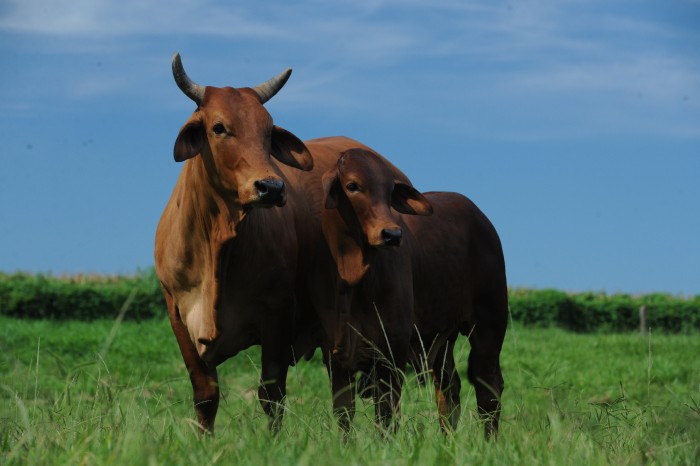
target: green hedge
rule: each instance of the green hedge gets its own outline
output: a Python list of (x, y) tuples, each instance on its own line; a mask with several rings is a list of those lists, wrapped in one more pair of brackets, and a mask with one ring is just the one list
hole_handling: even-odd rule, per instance
[(554, 290), (537, 290), (515, 289), (510, 291), (509, 304), (513, 320), (528, 326), (546, 327), (557, 326), (579, 332), (602, 331), (616, 332), (640, 330), (639, 312), (642, 306), (646, 306), (646, 320), (647, 328), (669, 332), (688, 332), (700, 330), (700, 295), (686, 298), (659, 293), (641, 295), (593, 293), (588, 292), (575, 294)]
[(157, 278), (153, 269), (131, 276), (104, 277), (100, 276), (55, 277), (48, 275), (31, 275), (20, 273), (10, 275), (0, 274), (0, 315), (25, 318), (70, 319), (90, 320), (98, 318), (111, 318), (116, 317), (133, 292), (124, 316), (125, 319), (143, 319), (166, 315), (165, 301)]
[[(124, 316), (127, 319), (142, 319), (166, 316), (164, 299), (154, 270), (150, 269), (132, 276), (105, 277), (91, 276), (55, 277), (48, 275), (0, 274), (0, 315), (24, 318), (73, 319), (115, 318), (133, 292), (133, 296)], [(555, 290), (512, 289), (510, 293), (510, 306), (512, 319), (527, 326), (547, 327), (556, 326), (579, 332), (602, 331), (616, 332), (625, 331), (635, 331), (639, 329), (639, 309), (643, 304), (647, 310), (647, 326), (653, 330), (672, 332), (687, 332), (700, 330), (700, 295), (688, 298), (678, 297), (659, 293), (635, 296), (625, 294), (583, 293), (573, 294)]]

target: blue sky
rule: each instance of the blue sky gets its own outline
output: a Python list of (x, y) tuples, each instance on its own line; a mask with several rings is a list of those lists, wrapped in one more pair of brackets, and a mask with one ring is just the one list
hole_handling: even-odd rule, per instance
[(4, 0), (0, 5), (0, 199), (0, 272), (127, 273), (151, 266), (155, 227), (181, 167), (172, 159), (172, 143), (194, 106), (175, 86), (169, 66), (173, 52), (179, 51), (190, 77), (204, 85), (254, 86), (290, 66), (295, 70), (285, 88), (266, 105), (276, 122), (303, 139), (334, 135), (349, 135), (375, 148), (400, 166), (420, 190), (458, 191), (471, 197), (493, 221), (502, 236), (510, 285), (578, 291), (700, 293), (700, 1), (560, 1), (383, 0), (361, 1), (176, 1), (164, 3), (129, 0)]

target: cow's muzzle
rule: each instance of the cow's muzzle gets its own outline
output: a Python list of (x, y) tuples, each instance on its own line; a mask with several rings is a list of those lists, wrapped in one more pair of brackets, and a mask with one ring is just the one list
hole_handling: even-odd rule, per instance
[(267, 178), (253, 182), (256, 190), (257, 190), (258, 198), (256, 204), (263, 206), (283, 206), (286, 201), (286, 196), (285, 185), (282, 180), (273, 178)]
[(402, 236), (402, 229), (382, 229), (381, 236), (382, 246), (399, 246), (401, 242)]

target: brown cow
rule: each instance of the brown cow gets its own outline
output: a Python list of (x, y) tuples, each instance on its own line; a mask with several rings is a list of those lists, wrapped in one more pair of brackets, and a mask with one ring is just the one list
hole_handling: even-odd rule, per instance
[(292, 358), (292, 341), (297, 335), (289, 330), (304, 320), (295, 306), (299, 243), (308, 240), (310, 224), (304, 209), (295, 209), (293, 204), (301, 202), (288, 180), (296, 171), (313, 169), (313, 159), (304, 144), (289, 132), (272, 124), (272, 118), (262, 105), (287, 82), (291, 69), (254, 88), (220, 88), (199, 86), (187, 77), (177, 53), (173, 59), (173, 74), (180, 89), (197, 104), (197, 108), (181, 129), (174, 146), (174, 160), (185, 163), (157, 228), (155, 247), (156, 270), (164, 291), (171, 323), (193, 386), (195, 410), (202, 431), (212, 432), (220, 395), (215, 366), (251, 345), (262, 345), (262, 368), (259, 398), (265, 412), (270, 416), (271, 428), (278, 428), (282, 413), (281, 407), (286, 391), (286, 373)]
[[(373, 293), (322, 318), (326, 332), (333, 343), (334, 359), (353, 370), (361, 342), (358, 332), (386, 352), (390, 350), (379, 344), (384, 337), (399, 347), (391, 347), (394, 356), (405, 351), (405, 339), (411, 339), (411, 362), (418, 367), (426, 367), (433, 372), (442, 427), (455, 429), (458, 419), (460, 382), (454, 366), (453, 349), (458, 332), (468, 336), (471, 346), (467, 376), (475, 388), (479, 413), (486, 420), (485, 431), (487, 437), (497, 433), (503, 382), (499, 359), (506, 328), (508, 311), (505, 267), (500, 240), (493, 226), (482, 212), (466, 197), (455, 193), (425, 193), (424, 197), (406, 188), (406, 184), (396, 180), (394, 168), (379, 156), (364, 148), (344, 152), (335, 169), (327, 174), (328, 211), (324, 213), (323, 232), (341, 278), (338, 295), (340, 301), (347, 300), (344, 285)], [(346, 408), (351, 412), (353, 400), (350, 389), (343, 392), (335, 384)], [(432, 216), (408, 215), (426, 213), (426, 202), (432, 207)], [(389, 205), (402, 214), (390, 214)], [(410, 294), (414, 302), (406, 303), (406, 294)], [(401, 361), (395, 357), (396, 367), (402, 368)], [(390, 300), (401, 298), (399, 306)]]

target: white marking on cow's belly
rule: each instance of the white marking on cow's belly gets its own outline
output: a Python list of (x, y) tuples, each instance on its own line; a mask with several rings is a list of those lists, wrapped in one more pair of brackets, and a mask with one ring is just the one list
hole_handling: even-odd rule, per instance
[(187, 329), (190, 338), (201, 357), (208, 350), (208, 357), (213, 357), (217, 354), (233, 355), (255, 343), (255, 339), (250, 327), (243, 322), (239, 320), (239, 315), (231, 305), (219, 309), (222, 327), (218, 330), (222, 332), (212, 347), (208, 348), (199, 342), (200, 338), (214, 340), (217, 331), (213, 308), (205, 302), (203, 290), (195, 289), (182, 295), (178, 301), (181, 318)]
[(210, 309), (205, 312), (205, 305), (202, 292), (199, 288), (192, 291), (181, 296), (178, 304), (180, 316), (188, 331), (191, 340), (200, 351), (198, 340), (201, 337), (206, 338), (215, 331), (215, 327)]

